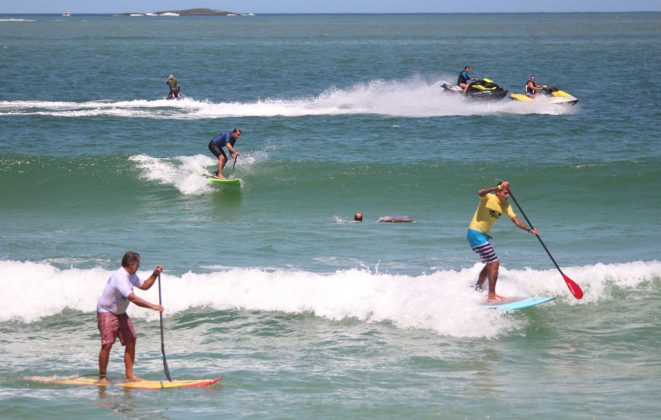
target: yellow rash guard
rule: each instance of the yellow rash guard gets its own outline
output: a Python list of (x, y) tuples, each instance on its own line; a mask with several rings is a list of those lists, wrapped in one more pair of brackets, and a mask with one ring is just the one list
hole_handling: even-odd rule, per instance
[(469, 228), (485, 233), (488, 233), (491, 228), (498, 218), (505, 212), (510, 219), (517, 216), (508, 202), (502, 203), (494, 193), (488, 193), (480, 198), (480, 202), (476, 211), (470, 223)]

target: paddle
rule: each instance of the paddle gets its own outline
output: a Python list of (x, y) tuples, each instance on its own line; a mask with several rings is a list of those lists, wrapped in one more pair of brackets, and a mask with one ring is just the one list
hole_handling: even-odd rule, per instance
[[(547, 253), (557, 269), (563, 277), (570, 291), (576, 299), (581, 299), (583, 296), (583, 292), (578, 284), (566, 275), (564, 274), (552, 255), (542, 240), (539, 234), (535, 235)], [(535, 229), (532, 224), (512, 193), (511, 188), (509, 190), (510, 196), (525, 219), (531, 229)]]
[[(160, 322), (161, 347), (161, 352), (162, 352), (164, 368), (165, 375), (170, 382), (172, 381), (171, 375), (169, 369), (167, 362), (165, 353), (164, 338), (163, 317), (162, 312), (159, 312)], [(161, 292), (161, 288), (160, 273), (158, 276), (158, 285), (159, 301), (159, 305), (162, 305)]]
[(235, 156), (234, 159), (233, 163), (233, 167), (232, 168), (234, 172), (235, 167), (238, 157), (239, 156)]

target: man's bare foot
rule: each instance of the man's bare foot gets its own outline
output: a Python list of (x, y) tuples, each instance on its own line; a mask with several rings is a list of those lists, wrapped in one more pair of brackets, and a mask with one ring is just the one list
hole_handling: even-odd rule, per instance
[(223, 176), (219, 176), (215, 175), (217, 176), (213, 176), (213, 178), (218, 179), (227, 179)]
[(498, 295), (494, 293), (489, 293), (488, 296), (487, 302), (490, 303), (499, 303), (505, 301), (506, 299), (505, 297)]
[(105, 376), (104, 378), (100, 378), (97, 384), (100, 385), (108, 385), (110, 383), (108, 379)]
[(142, 379), (134, 375), (130, 375), (132, 376), (126, 376), (126, 380), (130, 382), (137, 382), (142, 381)]

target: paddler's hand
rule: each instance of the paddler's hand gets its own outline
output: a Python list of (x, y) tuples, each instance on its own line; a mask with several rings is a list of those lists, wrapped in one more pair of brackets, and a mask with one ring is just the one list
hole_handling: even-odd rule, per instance
[(509, 190), (509, 182), (507, 181), (502, 181), (497, 187), (498, 190)]
[(153, 305), (152, 309), (157, 310), (155, 311), (161, 312), (161, 313), (165, 311), (164, 307), (161, 305)]
[(157, 277), (163, 272), (163, 267), (159, 264), (160, 265), (156, 265), (152, 274), (152, 276)]

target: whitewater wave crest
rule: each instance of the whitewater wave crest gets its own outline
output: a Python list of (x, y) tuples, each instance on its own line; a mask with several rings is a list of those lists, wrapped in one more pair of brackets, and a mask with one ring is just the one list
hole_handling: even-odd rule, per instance
[[(457, 271), (445, 270), (414, 276), (375, 273), (368, 270), (341, 270), (331, 274), (322, 274), (294, 270), (220, 267), (209, 273), (188, 272), (180, 276), (162, 273), (163, 303), (168, 315), (201, 307), (223, 310), (276, 311), (293, 314), (306, 313), (332, 320), (357, 319), (366, 322), (388, 322), (400, 328), (430, 329), (444, 335), (459, 337), (491, 337), (519, 327), (524, 320), (498, 311), (489, 311), (478, 306), (486, 297), (470, 288), (481, 266), (477, 265)], [(111, 272), (101, 268), (85, 269), (60, 269), (47, 262), (0, 261), (0, 285), (2, 289), (0, 322), (14, 321), (33, 322), (43, 317), (55, 315), (68, 308), (84, 312), (94, 312), (97, 300)], [(506, 296), (527, 296), (558, 295), (557, 302), (545, 305), (586, 305), (614, 299), (612, 290), (643, 287), (661, 277), (661, 261), (645, 262), (640, 261), (620, 264), (601, 264), (565, 268), (566, 272), (583, 287), (585, 298), (576, 301), (569, 293), (557, 270), (514, 270), (502, 269), (497, 291)], [(154, 321), (159, 319), (156, 312), (132, 305), (129, 311), (132, 316)], [(157, 287), (147, 291), (136, 290), (137, 294), (151, 302), (158, 302)], [(138, 273), (145, 279), (150, 272)]]
[[(135, 164), (139, 170), (143, 179), (174, 187), (182, 194), (188, 196), (196, 196), (216, 191), (218, 190), (206, 179), (216, 167), (217, 160), (205, 155), (181, 156), (170, 158), (158, 158), (142, 154), (129, 157), (129, 160)], [(224, 172), (226, 176), (239, 179), (251, 173), (256, 164), (266, 159), (268, 155), (263, 151), (257, 151), (252, 153), (241, 154), (241, 160), (234, 170), (228, 170), (233, 165), (230, 161)]]

